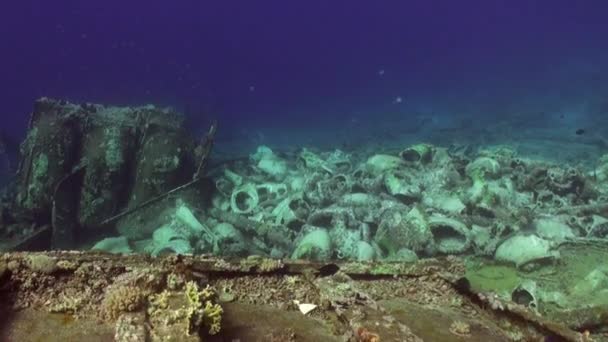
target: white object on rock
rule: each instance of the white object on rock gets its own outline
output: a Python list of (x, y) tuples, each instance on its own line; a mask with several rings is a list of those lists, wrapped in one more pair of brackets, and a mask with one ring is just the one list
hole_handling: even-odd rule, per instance
[(303, 315), (306, 315), (316, 309), (318, 306), (314, 304), (306, 303), (301, 303), (300, 301), (296, 300), (292, 301), (298, 306), (298, 308)]

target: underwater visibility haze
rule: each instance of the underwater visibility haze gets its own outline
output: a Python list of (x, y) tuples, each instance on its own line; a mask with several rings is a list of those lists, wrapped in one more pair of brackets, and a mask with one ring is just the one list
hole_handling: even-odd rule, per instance
[(591, 1), (216, 1), (187, 0), (174, 2), (23, 1), (5, 5), (0, 15), (0, 103), (0, 325), (1, 341), (59, 340), (132, 341), (381, 341), (608, 341), (608, 23), (608, 2)]

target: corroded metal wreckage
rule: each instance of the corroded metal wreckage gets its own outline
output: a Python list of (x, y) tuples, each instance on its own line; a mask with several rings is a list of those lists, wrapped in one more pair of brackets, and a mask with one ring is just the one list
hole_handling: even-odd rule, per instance
[(3, 213), (0, 227), (5, 227), (13, 241), (0, 244), (0, 250), (74, 249), (91, 239), (115, 230), (132, 235), (145, 234), (132, 227), (140, 227), (142, 219), (153, 220), (167, 205), (176, 193), (193, 208), (204, 206), (209, 190), (204, 174), (214, 140), (217, 124), (213, 122), (209, 131), (199, 145), (185, 129), (183, 116), (169, 109), (162, 109), (154, 106), (132, 107), (109, 107), (92, 104), (75, 104), (65, 101), (42, 98), (36, 101), (30, 120), (27, 137), (21, 146), (21, 161), (15, 177), (14, 197)]

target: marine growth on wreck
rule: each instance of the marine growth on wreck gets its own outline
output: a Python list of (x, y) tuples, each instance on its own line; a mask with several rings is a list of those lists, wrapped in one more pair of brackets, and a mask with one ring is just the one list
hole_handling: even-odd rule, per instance
[(21, 1), (4, 2), (0, 14), (0, 215), (0, 341), (123, 341), (421, 342), (608, 341), (608, 33), (606, 1), (173, 1)]
[[(368, 151), (323, 150), (312, 146), (282, 152), (261, 144), (245, 158), (215, 159), (211, 153), (216, 127), (212, 126), (201, 142), (187, 134), (180, 115), (170, 110), (146, 107), (121, 108), (90, 104), (81, 105), (44, 98), (37, 101), (26, 140), (21, 144), (21, 163), (13, 184), (5, 194), (0, 227), (6, 250), (40, 249), (87, 250), (124, 255), (148, 255), (159, 258), (183, 255), (210, 255), (226, 260), (242, 260), (238, 267), (220, 263), (216, 266), (229, 272), (253, 270), (272, 272), (283, 268), (283, 262), (308, 262), (314, 264), (356, 264), (361, 274), (398, 274), (400, 267), (433, 258), (460, 258), (466, 267), (463, 277), (469, 291), (496, 310), (506, 310), (507, 302), (577, 329), (601, 325), (608, 292), (608, 272), (603, 263), (608, 231), (608, 197), (606, 157), (599, 158), (593, 171), (526, 157), (506, 145), (490, 145), (465, 149), (422, 142), (395, 149)], [(112, 281), (99, 296), (101, 319), (117, 323), (116, 329), (125, 335), (138, 318), (122, 316), (144, 308), (157, 329), (148, 333), (168, 334), (173, 328), (188, 336), (205, 326), (211, 335), (220, 332), (222, 307), (213, 301), (212, 287), (152, 268)], [(90, 303), (68, 287), (54, 296), (51, 312), (75, 313)], [(31, 270), (50, 275), (65, 267), (79, 273), (78, 264), (58, 263), (55, 257), (33, 256), (24, 261)], [(32, 280), (9, 255), (1, 271), (25, 287)], [(456, 320), (450, 329), (456, 335), (467, 335), (467, 324)], [(173, 305), (170, 321), (163, 318)], [(170, 304), (181, 296), (183, 304)], [(322, 303), (310, 303), (312, 310)]]

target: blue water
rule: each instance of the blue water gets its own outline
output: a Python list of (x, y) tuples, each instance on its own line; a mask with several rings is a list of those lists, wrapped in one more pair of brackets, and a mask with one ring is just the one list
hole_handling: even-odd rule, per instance
[[(538, 298), (576, 322), (561, 322), (577, 329), (607, 330), (597, 317), (587, 321), (579, 316), (599, 312), (608, 304), (605, 240), (608, 238), (608, 2), (606, 0), (7, 0), (0, 6), (0, 250), (21, 247), (3, 240), (29, 240), (29, 234), (53, 227), (53, 239), (44, 248), (86, 249), (103, 242), (101, 251), (160, 253), (218, 253), (228, 257), (254, 254), (271, 257), (410, 262), (419, 257), (464, 254), (518, 266), (512, 273), (475, 264), (472, 268), (492, 291), (479, 298), (514, 300), (511, 275), (527, 279), (522, 266), (540, 267), (530, 277), (546, 295)], [(99, 126), (75, 149), (67, 149), (65, 161), (48, 160), (61, 155), (65, 146), (75, 147), (79, 132), (66, 133), (64, 143), (50, 129), (23, 145), (22, 166), (15, 183), (19, 143), (24, 137), (35, 98), (45, 97), (118, 106), (167, 105), (186, 115), (188, 126), (197, 137), (207, 131), (211, 120), (218, 119), (219, 131), (204, 184), (191, 182), (191, 172), (181, 181), (172, 168), (195, 169), (182, 145), (170, 132), (161, 144), (156, 132), (147, 137), (148, 125), (138, 135), (123, 128), (100, 133)], [(44, 285), (17, 273), (3, 289), (33, 289), (47, 297), (52, 293), (65, 298), (73, 293), (99, 300), (98, 289), (69, 288), (67, 269), (61, 292), (43, 290), (50, 274), (43, 274)], [(422, 152), (416, 165), (392, 157), (413, 143), (430, 143), (442, 147), (434, 165), (427, 165)], [(563, 258), (548, 250), (571, 238), (584, 246), (585, 253), (563, 252)], [(202, 186), (200, 197), (181, 188), (184, 201), (173, 197), (176, 185)], [(171, 217), (147, 201), (168, 194), (163, 205), (176, 212)], [(295, 161), (303, 146), (314, 152), (311, 165)], [(127, 151), (125, 137), (139, 137), (137, 158)], [(509, 149), (493, 148), (476, 158), (475, 147), (508, 144)], [(444, 292), (443, 282), (431, 276), (433, 295)], [(52, 302), (25, 292), (26, 304)], [(270, 146), (275, 153), (260, 148), (261, 159), (236, 157), (250, 156), (260, 145)], [(357, 293), (357, 305), (371, 303), (372, 296)], [(430, 157), (436, 150), (427, 145), (416, 145)], [(340, 163), (352, 164), (353, 170), (338, 172)], [(246, 217), (262, 224), (224, 219)], [(339, 313), (341, 321), (359, 322)], [(449, 303), (456, 310), (460, 298)], [(458, 318), (472, 310), (458, 310)], [(323, 154), (340, 149), (346, 153)]]
[(608, 32), (605, 16), (608, 6), (604, 1), (370, 1), (317, 1), (295, 2), (201, 1), (187, 0), (171, 3), (141, 1), (57, 2), (27, 0), (5, 5), (0, 16), (2, 102), (1, 129), (17, 138), (24, 134), (33, 99), (44, 96), (115, 105), (154, 104), (173, 107), (188, 114), (195, 132), (203, 132), (210, 118), (219, 118), (224, 141), (276, 144), (294, 143), (353, 144), (365, 134), (368, 140), (420, 129), (412, 120), (425, 120), (427, 130), (459, 127), (473, 123), (481, 127), (514, 115), (528, 125), (582, 127), (608, 112), (608, 46), (605, 39)]

